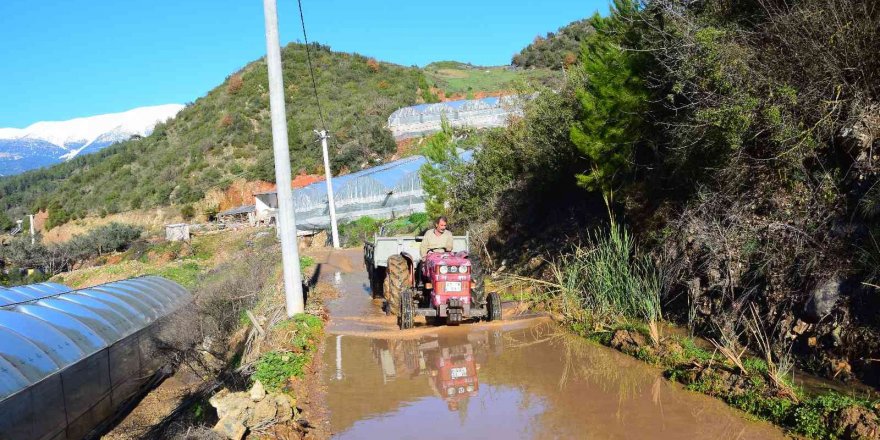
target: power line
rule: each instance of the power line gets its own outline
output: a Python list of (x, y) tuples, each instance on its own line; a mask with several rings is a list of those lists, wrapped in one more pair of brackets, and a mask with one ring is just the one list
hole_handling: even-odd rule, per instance
[(322, 129), (327, 133), (327, 127), (325, 121), (321, 104), (318, 92), (316, 80), (312, 64), (310, 53), (310, 49), (306, 31), (306, 29), (301, 0), (297, 0), (304, 39), (306, 49), (307, 59), (311, 80), (321, 123)]
[(318, 111), (321, 123), (322, 129), (319, 133), (322, 147), (323, 159), (325, 170), (328, 200), (331, 227), (333, 246), (335, 249), (339, 249), (339, 243), (335, 205), (332, 183), (332, 176), (327, 145), (328, 133), (318, 92), (314, 71), (311, 60), (310, 49), (306, 29), (301, 0), (297, 0), (299, 10), (307, 56), (307, 61)]

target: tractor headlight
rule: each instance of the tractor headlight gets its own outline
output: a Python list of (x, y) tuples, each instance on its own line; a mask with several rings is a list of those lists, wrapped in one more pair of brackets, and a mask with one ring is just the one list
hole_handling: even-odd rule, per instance
[(462, 265), (458, 268), (459, 273), (467, 273), (468, 271), (468, 266)]
[(447, 394), (451, 396), (455, 394), (455, 388), (453, 387), (451, 387), (447, 389)]
[(449, 266), (449, 269), (450, 273), (456, 273), (458, 271), (458, 267), (453, 265), (454, 266)]
[(448, 271), (448, 267), (444, 265), (441, 265), (439, 268), (439, 272), (442, 274), (446, 274)]
[(468, 385), (467, 387), (467, 391), (470, 392), (471, 392), (475, 389), (474, 388), (472, 385)]

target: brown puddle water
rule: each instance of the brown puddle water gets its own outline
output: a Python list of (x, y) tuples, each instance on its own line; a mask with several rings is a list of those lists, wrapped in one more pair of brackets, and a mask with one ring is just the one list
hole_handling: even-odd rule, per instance
[[(323, 357), (331, 429), (337, 439), (559, 438), (634, 439), (762, 439), (785, 438), (780, 430), (768, 424), (754, 421), (715, 399), (692, 392), (662, 378), (660, 371), (630, 357), (558, 330), (554, 324), (542, 318), (512, 317), (501, 323), (466, 324), (458, 327), (434, 327), (425, 325), (405, 332), (397, 331), (394, 319), (379, 312), (379, 303), (371, 299), (362, 266), (354, 263), (349, 272), (336, 275), (337, 264), (328, 262), (324, 280), (336, 280), (341, 296), (328, 304), (332, 316)], [(360, 257), (349, 251), (352, 263)]]

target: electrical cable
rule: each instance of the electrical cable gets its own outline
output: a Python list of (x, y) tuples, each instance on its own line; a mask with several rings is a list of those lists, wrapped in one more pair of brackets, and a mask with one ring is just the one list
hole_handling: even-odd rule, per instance
[(307, 62), (310, 74), (312, 84), (322, 128), (326, 132), (328, 132), (318, 92), (316, 80), (312, 64), (309, 44), (307, 36), (302, 4), (301, 0), (297, 0), (304, 39), (307, 57)]

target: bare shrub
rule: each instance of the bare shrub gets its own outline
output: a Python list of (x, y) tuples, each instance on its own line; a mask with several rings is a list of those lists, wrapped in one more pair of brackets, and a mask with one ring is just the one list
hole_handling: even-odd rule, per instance
[(216, 432), (205, 426), (190, 426), (184, 430), (182, 429), (170, 435), (170, 438), (176, 440), (221, 440), (224, 438)]
[(243, 86), (243, 78), (241, 74), (233, 74), (229, 79), (227, 87), (227, 92), (231, 95), (235, 94), (240, 91)]
[(195, 292), (197, 310), (202, 317), (203, 328), (206, 335), (214, 335), (223, 338), (237, 328), (245, 310), (252, 308), (257, 301), (259, 294), (270, 280), (270, 275), (274, 269), (274, 265), (265, 263), (264, 258), (250, 254), (244, 254), (243, 258), (223, 264), (209, 274), (204, 282), (199, 285)]

